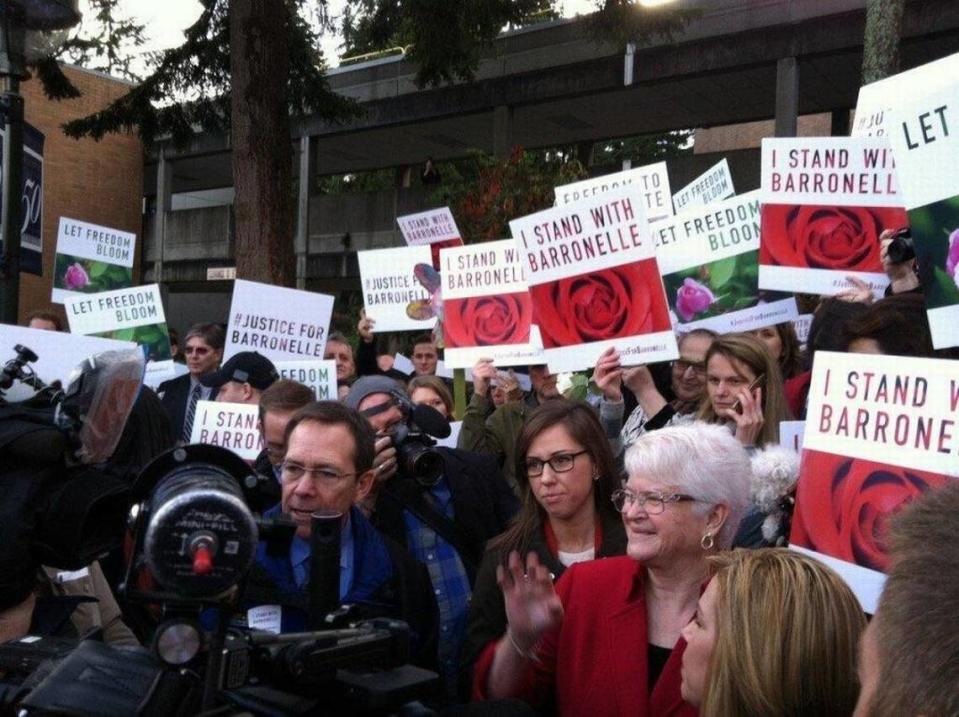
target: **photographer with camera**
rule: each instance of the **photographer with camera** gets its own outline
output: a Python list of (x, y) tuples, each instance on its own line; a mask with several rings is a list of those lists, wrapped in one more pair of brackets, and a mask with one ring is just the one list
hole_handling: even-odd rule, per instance
[(880, 236), (880, 255), (884, 271), (890, 280), (890, 284), (885, 291), (885, 296), (907, 293), (922, 293), (918, 275), (918, 268), (915, 250), (909, 227), (885, 230)]
[(451, 699), (461, 692), (457, 683), (460, 652), (465, 635), (469, 600), (486, 541), (503, 532), (518, 509), (518, 501), (501, 476), (493, 457), (454, 449), (435, 447), (430, 435), (448, 434), (448, 422), (430, 406), (413, 404), (403, 388), (387, 377), (365, 376), (354, 382), (345, 404), (358, 410), (377, 433), (376, 454), (373, 463), (376, 483), (365, 502), (375, 526), (408, 549), (411, 555), (427, 566), (440, 613), (439, 667)]
[(246, 607), (279, 606), (274, 625), (259, 627), (282, 633), (301, 631), (307, 627), (309, 597), (312, 515), (319, 512), (340, 514), (342, 523), (339, 571), (339, 596), (341, 604), (354, 606), (356, 619), (385, 615), (407, 621), (413, 634), (414, 662), (427, 668), (435, 664), (436, 644), (436, 605), (424, 567), (412, 560), (403, 548), (379, 533), (355, 505), (364, 499), (373, 485), (374, 433), (366, 421), (356, 412), (334, 401), (314, 402), (297, 411), (288, 422), (285, 435), (286, 450), (281, 469), (281, 503), (263, 515), (268, 519), (288, 514), (297, 527), (288, 551), (278, 555), (270, 551), (267, 541), (261, 541), (245, 595)]

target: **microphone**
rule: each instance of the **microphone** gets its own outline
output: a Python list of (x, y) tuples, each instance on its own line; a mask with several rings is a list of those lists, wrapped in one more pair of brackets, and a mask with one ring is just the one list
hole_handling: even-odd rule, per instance
[(451, 428), (448, 420), (433, 407), (425, 404), (414, 404), (411, 413), (412, 420), (420, 429), (431, 436), (438, 438), (448, 438), (451, 432)]

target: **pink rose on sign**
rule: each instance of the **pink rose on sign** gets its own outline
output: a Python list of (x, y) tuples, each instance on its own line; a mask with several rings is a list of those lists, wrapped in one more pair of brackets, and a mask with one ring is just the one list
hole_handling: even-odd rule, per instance
[(81, 289), (89, 284), (89, 277), (86, 271), (82, 265), (78, 263), (74, 263), (67, 268), (64, 277), (64, 287), (68, 290), (74, 290)]
[(957, 274), (957, 268), (959, 268), (959, 229), (955, 229), (950, 235), (949, 240), (949, 248), (946, 263), (946, 271), (956, 282), (959, 286), (959, 274)]
[(677, 291), (675, 306), (677, 312), (683, 321), (690, 321), (698, 314), (707, 310), (715, 300), (715, 296), (707, 287), (691, 278), (686, 278)]

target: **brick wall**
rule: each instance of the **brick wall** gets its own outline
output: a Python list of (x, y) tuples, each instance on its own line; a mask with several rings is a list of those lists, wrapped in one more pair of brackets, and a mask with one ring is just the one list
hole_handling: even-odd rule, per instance
[(21, 273), (19, 314), (21, 323), (32, 310), (50, 308), (63, 314), (61, 306), (50, 304), (53, 263), (59, 217), (66, 216), (131, 232), (138, 235), (137, 253), (134, 264), (134, 280), (138, 280), (140, 245), (143, 163), (142, 145), (135, 134), (106, 135), (99, 143), (90, 139), (74, 140), (64, 135), (60, 127), (66, 121), (88, 115), (104, 107), (127, 91), (130, 86), (124, 82), (73, 67), (64, 67), (64, 72), (83, 95), (76, 100), (52, 101), (43, 96), (41, 83), (33, 78), (21, 84), (21, 92), (24, 97), (26, 121), (44, 134), (44, 201), (42, 218), (43, 276)]

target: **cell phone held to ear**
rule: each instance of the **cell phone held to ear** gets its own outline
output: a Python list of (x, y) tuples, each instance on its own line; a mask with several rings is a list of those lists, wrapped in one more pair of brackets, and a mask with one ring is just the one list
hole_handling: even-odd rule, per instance
[[(764, 373), (756, 377), (748, 386), (746, 390), (751, 394), (754, 389), (765, 386), (765, 382), (766, 374)], [(737, 400), (733, 406), (733, 410), (738, 413), (742, 413), (742, 405), (740, 400)]]

